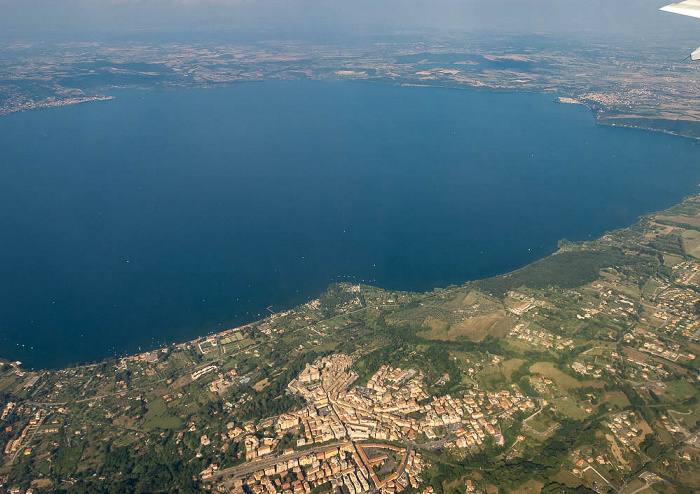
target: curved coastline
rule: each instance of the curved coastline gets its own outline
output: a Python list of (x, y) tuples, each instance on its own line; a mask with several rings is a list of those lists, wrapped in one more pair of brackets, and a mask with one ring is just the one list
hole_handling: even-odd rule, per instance
[[(535, 269), (544, 262), (573, 251), (596, 251), (596, 247), (589, 248), (602, 240), (608, 240), (613, 233), (621, 233), (632, 228), (644, 221), (668, 210), (658, 210), (640, 215), (637, 222), (622, 228), (609, 232), (594, 240), (571, 242), (564, 239), (560, 240), (556, 251), (517, 269), (488, 278), (465, 281), (459, 284), (454, 284), (442, 287), (436, 287), (425, 292), (408, 292), (401, 290), (388, 290), (370, 285), (360, 285), (380, 292), (393, 293), (400, 293), (426, 296), (432, 293), (468, 287), (488, 294), (481, 283), (509, 278), (525, 271)], [(212, 331), (201, 334), (192, 339), (149, 348), (140, 353), (122, 355), (119, 359), (147, 361), (156, 352), (173, 347), (182, 348), (188, 345), (195, 346), (204, 341), (213, 337), (223, 338), (237, 331), (241, 331), (267, 323), (310, 304), (315, 305), (321, 295), (336, 286), (351, 286), (352, 283), (331, 283), (326, 291), (300, 305), (275, 312), (270, 309), (273, 305), (267, 306), (271, 314), (261, 319), (256, 319), (242, 325), (220, 331)], [(0, 355), (0, 363), (10, 364), (19, 368), (26, 368), (33, 371), (54, 370), (65, 368), (93, 368), (98, 365), (111, 362), (116, 362), (115, 358), (109, 357), (96, 362), (88, 363), (75, 362), (65, 366), (41, 368), (24, 367), (20, 361), (12, 361)], [(668, 209), (683, 205), (686, 201), (693, 201), (700, 196), (694, 195), (685, 197), (682, 201)]]
[[(592, 114), (597, 125), (628, 128), (677, 136), (696, 140), (700, 140), (700, 121), (689, 119), (680, 119), (672, 120), (657, 116), (613, 115), (607, 114), (604, 109), (566, 93), (533, 90), (529, 89), (503, 89), (487, 86), (477, 86), (465, 84), (432, 84), (425, 81), (405, 82), (377, 79), (348, 79), (333, 77), (325, 78), (312, 78), (308, 80), (323, 82), (346, 82), (384, 84), (399, 87), (414, 87), (456, 89), (468, 91), (502, 93), (510, 93), (555, 94), (557, 103), (581, 105), (586, 107)], [(93, 96), (78, 98), (73, 98), (32, 103), (8, 109), (0, 110), (0, 117), (36, 110), (42, 110), (58, 108), (85, 103), (112, 100), (118, 97), (110, 94), (98, 94)], [(110, 90), (117, 90), (132, 89), (144, 91), (178, 91), (190, 89), (232, 88), (240, 85), (271, 82), (267, 80), (247, 81), (219, 84), (215, 86), (205, 85), (194, 87), (185, 86), (181, 87), (115, 87)]]
[[(498, 124), (506, 116), (510, 115), (508, 108), (519, 108), (515, 115), (519, 120), (518, 128), (525, 125), (529, 122), (535, 120), (541, 125), (545, 124), (551, 127), (543, 117), (557, 119), (558, 126), (562, 127), (562, 122), (574, 122), (576, 133), (571, 136), (563, 135), (565, 139), (548, 142), (543, 145), (535, 144), (530, 148), (531, 142), (540, 143), (540, 136), (549, 133), (538, 131), (533, 139), (520, 139), (525, 145), (524, 151), (529, 151), (509, 161), (510, 156), (502, 157), (500, 165), (497, 157), (490, 158), (490, 148), (480, 152), (489, 156), (484, 164), (489, 164), (493, 161), (498, 169), (497, 173), (483, 176), (484, 184), (489, 187), (481, 187), (488, 197), (481, 197), (477, 200), (445, 203), (439, 207), (431, 207), (429, 217), (440, 217), (432, 215), (442, 215), (450, 211), (450, 204), (459, 206), (465, 213), (442, 222), (438, 225), (427, 225), (425, 231), (422, 226), (410, 229), (406, 224), (402, 228), (383, 233), (380, 238), (391, 239), (400, 238), (409, 245), (417, 245), (422, 246), (410, 257), (410, 265), (416, 267), (410, 270), (402, 270), (402, 265), (406, 264), (405, 259), (394, 251), (387, 254), (390, 258), (399, 260), (393, 264), (387, 264), (382, 258), (382, 264), (377, 263), (377, 271), (370, 269), (365, 270), (359, 269), (362, 265), (346, 265), (347, 259), (354, 259), (354, 255), (345, 249), (341, 251), (333, 248), (325, 249), (326, 252), (334, 253), (335, 259), (331, 270), (313, 280), (313, 284), (309, 284), (305, 278), (307, 270), (314, 266), (305, 261), (297, 268), (304, 269), (303, 273), (298, 270), (282, 277), (287, 285), (285, 289), (293, 297), (279, 297), (279, 293), (274, 293), (264, 287), (269, 285), (259, 281), (258, 286), (263, 287), (259, 291), (262, 295), (253, 300), (253, 304), (245, 302), (237, 303), (234, 299), (239, 296), (240, 291), (233, 290), (229, 283), (228, 288), (218, 289), (224, 304), (219, 303), (219, 313), (210, 318), (210, 314), (203, 305), (191, 308), (190, 314), (201, 314), (201, 317), (197, 316), (183, 321), (179, 327), (173, 327), (172, 322), (182, 315), (176, 310), (159, 310), (156, 306), (153, 311), (145, 311), (138, 314), (133, 320), (137, 324), (131, 325), (120, 320), (118, 324), (111, 324), (117, 330), (101, 329), (101, 321), (96, 326), (91, 319), (85, 319), (85, 324), (77, 327), (83, 331), (67, 332), (64, 339), (67, 343), (63, 347), (54, 346), (54, 355), (62, 355), (58, 359), (54, 359), (50, 354), (45, 362), (53, 360), (56, 364), (45, 364), (51, 367), (61, 366), (65, 364), (56, 361), (64, 359), (63, 355), (69, 356), (74, 355), (73, 361), (91, 361), (96, 358), (104, 358), (112, 354), (116, 356), (135, 352), (139, 346), (143, 348), (150, 348), (158, 346), (158, 338), (161, 343), (188, 340), (200, 334), (206, 333), (212, 330), (217, 330), (235, 325), (254, 321), (256, 313), (264, 313), (264, 308), (274, 301), (277, 307), (283, 306), (288, 307), (304, 302), (304, 296), (310, 297), (324, 289), (330, 283), (336, 281), (352, 281), (352, 276), (339, 276), (343, 275), (357, 275), (358, 283), (363, 277), (365, 282), (374, 278), (378, 278), (375, 283), (388, 289), (401, 289), (419, 292), (431, 289), (436, 286), (444, 286), (454, 283), (462, 283), (466, 280), (472, 280), (500, 273), (506, 273), (519, 266), (524, 266), (553, 251), (556, 247), (556, 239), (564, 237), (576, 240), (599, 236), (606, 230), (614, 229), (630, 223), (641, 213), (662, 208), (676, 201), (679, 196), (686, 195), (690, 188), (686, 186), (682, 191), (667, 187), (658, 194), (655, 193), (656, 187), (653, 183), (645, 185), (644, 190), (646, 196), (656, 198), (652, 201), (639, 201), (638, 187), (634, 183), (632, 188), (625, 188), (626, 178), (638, 163), (648, 170), (654, 176), (659, 175), (653, 169), (658, 161), (658, 156), (652, 153), (656, 158), (649, 160), (649, 164), (643, 164), (643, 161), (637, 162), (639, 153), (625, 158), (616, 162), (607, 162), (607, 157), (616, 152), (616, 146), (630, 147), (629, 143), (640, 141), (662, 144), (658, 146), (654, 145), (649, 149), (666, 153), (666, 139), (659, 136), (652, 138), (646, 136), (642, 133), (628, 132), (609, 132), (596, 129), (587, 113), (582, 109), (568, 109), (557, 107), (549, 96), (535, 95), (537, 94), (524, 95), (513, 93), (495, 96), (490, 96), (486, 94), (479, 95), (475, 93), (488, 93), (484, 91), (473, 91), (471, 95), (466, 95), (460, 91), (424, 91), (420, 89), (412, 89), (402, 90), (385, 87), (381, 88), (374, 84), (358, 85), (348, 83), (339, 85), (316, 82), (307, 83), (280, 83), (269, 86), (265, 85), (248, 85), (241, 91), (230, 91), (222, 88), (223, 93), (206, 90), (197, 90), (185, 95), (186, 104), (190, 107), (198, 106), (202, 102), (209, 104), (213, 102), (220, 102), (222, 96), (239, 94), (231, 102), (237, 104), (241, 99), (241, 95), (247, 95), (249, 100), (251, 96), (274, 93), (280, 91), (296, 95), (301, 94), (308, 89), (315, 93), (320, 90), (330, 96), (330, 101), (334, 101), (340, 87), (340, 95), (347, 95), (349, 91), (353, 95), (360, 95), (360, 100), (364, 99), (388, 96), (400, 103), (407, 99), (413, 102), (418, 101), (425, 103), (437, 103), (443, 107), (452, 109), (455, 104), (460, 108), (469, 110), (475, 106), (493, 109), (497, 114), (495, 123)], [(562, 197), (556, 201), (561, 207), (560, 209), (567, 209), (568, 213), (559, 216), (568, 216), (568, 223), (576, 226), (573, 233), (569, 227), (561, 229), (560, 218), (549, 218), (546, 214), (538, 219), (545, 227), (556, 228), (556, 234), (550, 235), (543, 239), (533, 237), (523, 234), (522, 228), (533, 229), (527, 227), (531, 222), (533, 218), (537, 218), (537, 211), (516, 215), (516, 218), (504, 217), (502, 209), (515, 207), (521, 210), (520, 206), (526, 198), (520, 196), (517, 188), (512, 187), (502, 188), (503, 180), (517, 182), (521, 190), (525, 188), (528, 194), (546, 194), (548, 189), (542, 190), (537, 187), (543, 181), (538, 179), (531, 190), (526, 184), (528, 179), (547, 176), (551, 172), (561, 176), (565, 172), (568, 182), (562, 183), (560, 189), (566, 191), (573, 176), (584, 180), (590, 190), (586, 195), (597, 194), (602, 198), (615, 196), (617, 198), (614, 203), (604, 205), (599, 207), (595, 204), (589, 204), (588, 199), (584, 198), (582, 203), (578, 200), (571, 200), (571, 197)], [(154, 100), (164, 101), (170, 105), (183, 99), (181, 94), (173, 94), (169, 91), (160, 92), (160, 94), (154, 94), (152, 98), (148, 96), (144, 97), (143, 93), (134, 90), (132, 94), (119, 95), (120, 104), (105, 103), (105, 106), (99, 105), (82, 105), (78, 108), (59, 110), (60, 118), (56, 119), (53, 112), (48, 112), (39, 118), (35, 115), (25, 115), (15, 121), (21, 126), (31, 126), (39, 122), (39, 132), (33, 130), (36, 126), (32, 127), (32, 132), (36, 132), (46, 138), (47, 128), (50, 139), (52, 136), (55, 141), (61, 140), (60, 136), (53, 135), (52, 124), (67, 118), (69, 122), (88, 116), (92, 118), (97, 118), (99, 122), (104, 111), (111, 109), (117, 116), (127, 108), (131, 110), (135, 107), (145, 106), (150, 109), (156, 107)], [(464, 189), (459, 187), (455, 188), (457, 184), (465, 185), (483, 183), (480, 175), (475, 178), (474, 172), (465, 153), (459, 156), (450, 151), (447, 159), (456, 160), (456, 166), (443, 167), (437, 170), (426, 170), (424, 164), (407, 169), (404, 165), (397, 167), (387, 161), (390, 166), (386, 166), (388, 173), (399, 173), (404, 176), (408, 172), (417, 177), (425, 177), (425, 179), (418, 180), (412, 179), (409, 184), (410, 187), (423, 186), (427, 181), (431, 181), (433, 176), (441, 175), (458, 179), (447, 181), (440, 179), (432, 188), (441, 191), (441, 195), (454, 188), (459, 191)], [(599, 159), (606, 168), (605, 173), (610, 173), (606, 170), (612, 171), (619, 178), (603, 181), (595, 177), (602, 171), (591, 169), (588, 163), (582, 163), (566, 161), (572, 159), (563, 157), (572, 154), (566, 152), (567, 143), (571, 142), (580, 149), (584, 142), (596, 136), (601, 136), (602, 141), (598, 141), (608, 150), (604, 153), (592, 156), (594, 160)], [(476, 147), (469, 144), (470, 139), (474, 139), (483, 134), (482, 129), (485, 133), (489, 131), (491, 123), (480, 120), (465, 120), (467, 126), (462, 129), (462, 136), (456, 138), (465, 144), (460, 144), (460, 152)], [(6, 349), (13, 348), (15, 341), (27, 344), (27, 348), (33, 344), (37, 348), (35, 342), (44, 334), (48, 334), (48, 341), (52, 341), (51, 338), (61, 338), (64, 333), (57, 325), (52, 335), (42, 327), (34, 333), (34, 327), (28, 327), (26, 335), (16, 339), (7, 344)], [(4, 355), (24, 360), (32, 365), (42, 366), (43, 348), (39, 351), (18, 351), (14, 354)], [(411, 209), (426, 215), (425, 199), (435, 198), (433, 193), (424, 199), (414, 203), (414, 201), (404, 202), (404, 207), (392, 212), (395, 214), (403, 214), (407, 211), (406, 203)], [(674, 144), (675, 148), (681, 150), (683, 154), (678, 154), (676, 161), (689, 163), (690, 154), (694, 153), (693, 145), (689, 142), (683, 143), (683, 139)], [(553, 161), (543, 167), (538, 165), (535, 161), (530, 162), (531, 150), (535, 152), (544, 159), (548, 151), (556, 151), (558, 161)], [(370, 268), (378, 255), (382, 255), (387, 252), (386, 246), (382, 249), (377, 248), (373, 250), (370, 257), (362, 253), (361, 262), (369, 261)], [(132, 273), (135, 267), (135, 257), (131, 254), (117, 257), (117, 260), (122, 263), (131, 258), (131, 263), (119, 268), (121, 273), (125, 267)], [(547, 112), (539, 117), (533, 116), (532, 112), (520, 110), (521, 104), (524, 109), (541, 106), (546, 103)], [(453, 127), (455, 123), (442, 124), (440, 135), (453, 136), (453, 129), (461, 130), (459, 126)], [(218, 244), (212, 244), (209, 249), (206, 243), (196, 243), (190, 247), (203, 248), (208, 252), (222, 252), (213, 248), (218, 248)], [(423, 125), (423, 114), (419, 112), (419, 120), (415, 119), (413, 115), (409, 114), (407, 120), (414, 127)], [(207, 304), (211, 304), (214, 299), (217, 290), (212, 290), (200, 299), (207, 298)], [(427, 243), (417, 238), (415, 243), (409, 240), (416, 234), (422, 232), (424, 237), (431, 239)], [(121, 317), (119, 311), (124, 311), (123, 306), (117, 310), (102, 312), (109, 317), (113, 315), (117, 318)], [(686, 176), (687, 165), (677, 166), (679, 176)], [(619, 183), (613, 187), (609, 187), (604, 190), (598, 185), (604, 182)], [(384, 200), (384, 204), (392, 208), (401, 202), (392, 200)], [(211, 208), (208, 202), (205, 208), (199, 208), (209, 214), (218, 210)], [(371, 237), (364, 234), (354, 239), (355, 245), (357, 245), (358, 240), (363, 241)], [(572, 171), (564, 171), (561, 165), (571, 162)], [(173, 273), (179, 273), (179, 264), (175, 263), (170, 266)], [(434, 116), (450, 116), (454, 111), (445, 113), (444, 109)], [(112, 301), (112, 297), (103, 297), (96, 302), (100, 303)], [(285, 269), (286, 262), (279, 261), (275, 267)], [(442, 252), (439, 257), (446, 260), (435, 263), (435, 258), (438, 252)], [(441, 247), (435, 243), (435, 239), (445, 242), (446, 247)], [(694, 184), (698, 182), (692, 181), (696, 172), (691, 172), (691, 178), (686, 182)], [(188, 164), (183, 164), (182, 169), (184, 173), (190, 173), (185, 170), (191, 168)], [(82, 318), (90, 312), (73, 312)], [(483, 258), (479, 254), (479, 249), (488, 250)], [(70, 303), (70, 298), (66, 294), (62, 304)], [(84, 332), (85, 340), (73, 338)], [(377, 169), (375, 165), (367, 168), (367, 172), (372, 172)], [(453, 232), (461, 230), (465, 233), (458, 233), (461, 237), (452, 236)], [(327, 176), (336, 176), (328, 170), (322, 172)], [(337, 169), (342, 175), (348, 171), (341, 167)], [(482, 216), (476, 224), (471, 219), (477, 216)], [(221, 228), (211, 229), (211, 225), (207, 225), (207, 231), (212, 232)], [(236, 280), (227, 275), (225, 280), (222, 276), (222, 281)], [(121, 162), (115, 162), (109, 167), (121, 166)], [(332, 183), (322, 189), (333, 190)], [(235, 260), (231, 253), (227, 251), (229, 260)], [(124, 221), (131, 222), (131, 216), (125, 216)], [(315, 168), (309, 171), (315, 175), (319, 172)], [(507, 226), (511, 220), (517, 222), (511, 227)], [(237, 312), (241, 317), (237, 319), (231, 318)], [(122, 334), (117, 341), (114, 336), (118, 332)], [(188, 281), (187, 288), (197, 286)], [(289, 222), (283, 221), (280, 226), (284, 228)], [(335, 119), (336, 112), (332, 111), (330, 118)], [(93, 327), (105, 332), (92, 332)], [(434, 150), (441, 151), (440, 146), (435, 145)], [(139, 298), (147, 302), (148, 295)], [(111, 322), (107, 319), (105, 328), (109, 327)], [(75, 342), (75, 354), (69, 345), (73, 345)], [(258, 237), (248, 235), (247, 239), (254, 239)], [(528, 254), (528, 247), (532, 247), (532, 254)], [(335, 262), (342, 257), (342, 265)], [(297, 251), (303, 257), (307, 252)], [(57, 169), (63, 167), (48, 167), (47, 172), (52, 168)], [(394, 171), (388, 170), (391, 168), (402, 168)], [(250, 316), (244, 313), (250, 308)], [(500, 151), (496, 148), (495, 152), (498, 157)], [(355, 162), (357, 158), (353, 158), (347, 161)], [(581, 213), (589, 218), (580, 218)], [(399, 276), (390, 273), (402, 272)], [(152, 333), (148, 332), (149, 327), (154, 329)], [(578, 136), (572, 141), (568, 137)], [(392, 160), (394, 164), (402, 161), (398, 160)], [(491, 230), (480, 230), (483, 226)], [(507, 246), (508, 251), (504, 250), (501, 246)], [(139, 180), (138, 185), (143, 185), (143, 181)], [(637, 170), (642, 170), (641, 166), (636, 166)], [(496, 216), (492, 216), (492, 211), (496, 211)], [(494, 231), (498, 231), (497, 236), (493, 236)], [(666, 170), (666, 174), (675, 172)], [(380, 195), (372, 195), (372, 197), (380, 197)], [(92, 338), (92, 342), (88, 342), (88, 338)], [(617, 140), (618, 134), (622, 141)], [(205, 312), (195, 312), (203, 309)], [(229, 211), (236, 210), (229, 207)], [(51, 298), (47, 301), (51, 305)], [(354, 149), (348, 151), (355, 153)], [(373, 275), (378, 272), (380, 276)], [(161, 313), (166, 316), (161, 318)], [(257, 86), (252, 92), (253, 86)], [(585, 131), (583, 134), (577, 131)], [(344, 238), (338, 238), (344, 242)], [(333, 266), (339, 266), (338, 270)], [(211, 284), (204, 287), (209, 288)], [(448, 189), (443, 188), (444, 184)], [(318, 258), (318, 251), (315, 257)], [(196, 303), (202, 300), (195, 300)], [(460, 120), (457, 124), (462, 124)], [(464, 132), (469, 130), (469, 134)], [(668, 144), (673, 144), (670, 140)], [(642, 148), (647, 148), (643, 144)], [(642, 156), (642, 160), (647, 159)], [(220, 166), (216, 171), (220, 171)], [(89, 246), (89, 242), (84, 245)], [(227, 256), (223, 256), (224, 261)], [(61, 258), (58, 262), (63, 262)], [(32, 300), (27, 297), (27, 301)], [(146, 319), (148, 323), (143, 323)], [(129, 336), (133, 334), (133, 339)], [(672, 189), (676, 192), (671, 193)], [(436, 136), (442, 139), (444, 137)], [(306, 173), (307, 169), (302, 171)], [(430, 222), (434, 224), (435, 220)], [(341, 246), (345, 244), (336, 244)], [(290, 287), (290, 284), (296, 285)], [(14, 327), (9, 325), (5, 327)], [(19, 310), (15, 311), (20, 314)], [(585, 134), (586, 138), (582, 138)], [(31, 312), (23, 312), (27, 314)], [(143, 335), (147, 335), (144, 339)]]

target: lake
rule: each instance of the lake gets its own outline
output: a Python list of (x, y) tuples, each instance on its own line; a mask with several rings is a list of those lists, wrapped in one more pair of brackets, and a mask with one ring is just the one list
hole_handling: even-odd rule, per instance
[(424, 290), (507, 272), (554, 252), (558, 239), (581, 240), (633, 223), (640, 214), (667, 207), (698, 190), (700, 175), (698, 142), (639, 130), (596, 126), (591, 112), (582, 106), (557, 104), (553, 95), (479, 92), (372, 84), (304, 81), (249, 84), (231, 88), (153, 92), (126, 90), (114, 92), (115, 100), (10, 115), (0, 119), (0, 356), (43, 368), (153, 348), (255, 320), (273, 310), (281, 310), (309, 300), (334, 281), (363, 281), (389, 289)]

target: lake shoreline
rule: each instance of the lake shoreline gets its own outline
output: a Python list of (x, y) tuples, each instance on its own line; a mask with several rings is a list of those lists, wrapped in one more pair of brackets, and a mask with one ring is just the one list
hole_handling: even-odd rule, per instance
[[(306, 81), (240, 85), (236, 88), (182, 92), (125, 90), (103, 105), (74, 105), (58, 112), (30, 113), (0, 121), (6, 128), (7, 176), (14, 209), (1, 218), (12, 242), (1, 251), (8, 282), (2, 295), (8, 307), (1, 313), (5, 356), (47, 368), (129, 354), (257, 320), (271, 303), (276, 307), (292, 307), (323, 291), (329, 284), (342, 281), (416, 292), (506, 274), (555, 253), (558, 239), (587, 240), (634, 222), (640, 214), (665, 208), (691, 192), (698, 181), (693, 143), (634, 131), (605, 131), (593, 124), (587, 111), (556, 104), (550, 94), (479, 91), (429, 91), (385, 85)], [(50, 252), (27, 243), (16, 227), (18, 220), (30, 226), (31, 237), (61, 248)], [(672, 147), (672, 167), (659, 169)], [(332, 129), (330, 139), (317, 139), (324, 129)], [(670, 184), (661, 180), (665, 175), (683, 179)], [(59, 230), (74, 232), (73, 237), (55, 236)], [(510, 146), (503, 146), (503, 133), (509, 135)]]
[[(244, 331), (252, 327), (272, 321), (279, 317), (298, 310), (304, 306), (316, 303), (323, 294), (328, 292), (333, 286), (352, 286), (354, 283), (341, 282), (329, 284), (326, 289), (304, 303), (276, 312), (269, 309), (274, 305), (268, 305), (269, 315), (261, 319), (255, 319), (241, 325), (220, 331), (211, 331), (201, 333), (194, 338), (165, 345), (150, 347), (139, 353), (126, 354), (118, 359), (134, 359), (145, 361), (156, 352), (172, 347), (182, 347), (186, 345), (196, 345), (205, 340), (214, 337), (224, 337), (238, 331)], [(594, 243), (610, 236), (611, 232), (607, 232), (602, 236), (592, 240), (573, 242), (564, 241), (565, 245), (560, 245), (556, 251), (519, 268), (488, 278), (469, 280), (446, 286), (437, 286), (430, 290), (422, 292), (416, 292), (401, 290), (391, 290), (372, 285), (360, 284), (377, 290), (423, 295), (442, 290), (447, 290), (453, 287), (471, 287), (481, 291), (481, 288), (472, 286), (482, 281), (508, 277), (534, 266), (546, 260), (566, 252), (571, 252), (572, 248), (585, 247), (589, 243)], [(110, 357), (90, 362), (81, 362), (77, 361), (66, 365), (53, 367), (25, 367), (21, 362), (12, 360), (0, 355), (0, 363), (4, 362), (31, 371), (49, 371), (67, 368), (92, 368), (117, 359)], [(640, 216), (637, 222), (615, 230), (617, 232), (626, 230), (638, 224), (646, 217), (660, 213), (665, 210), (647, 212)], [(696, 196), (687, 196), (673, 207), (679, 205)]]
[[(606, 126), (628, 128), (666, 134), (700, 141), (700, 121), (688, 119), (682, 120), (671, 120), (653, 116), (638, 116), (621, 114), (617, 116), (604, 115), (591, 105), (574, 97), (559, 95), (560, 93), (543, 92), (539, 91), (495, 88), (486, 86), (450, 85), (441, 85), (421, 83), (398, 83), (390, 81), (367, 79), (341, 79), (329, 77), (322, 79), (309, 79), (307, 81), (368, 83), (372, 84), (389, 85), (396, 87), (414, 87), (463, 90), (477, 92), (504, 93), (525, 93), (547, 95), (555, 95), (557, 103), (566, 104), (581, 105), (587, 108), (592, 114), (597, 125)], [(27, 107), (18, 107), (0, 111), (0, 118), (19, 113), (29, 112), (35, 110), (44, 110), (92, 102), (113, 100), (118, 96), (104, 94), (81, 98), (43, 102), (37, 102)], [(243, 85), (275, 82), (270, 80), (260, 80), (228, 83), (217, 85), (170, 87), (113, 87), (111, 91), (134, 90), (150, 92), (232, 88)], [(680, 131), (667, 128), (679, 124), (685, 124), (695, 128), (694, 131), (686, 130)], [(657, 125), (650, 124), (649, 121), (657, 121)], [(286, 82), (295, 82), (295, 80), (290, 80)]]

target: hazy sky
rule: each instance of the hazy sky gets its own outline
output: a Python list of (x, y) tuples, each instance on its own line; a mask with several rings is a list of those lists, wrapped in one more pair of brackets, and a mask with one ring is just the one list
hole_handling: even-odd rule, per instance
[(417, 28), (490, 29), (526, 32), (556, 31), (561, 32), (589, 31), (593, 32), (685, 37), (696, 35), (700, 43), (700, 20), (659, 12), (658, 8), (668, 2), (652, 0), (328, 0), (0, 0), (0, 28), (5, 34), (49, 31), (70, 34), (100, 30), (126, 31), (141, 30), (182, 30), (263, 28), (302, 33), (328, 30), (353, 34), (389, 32), (393, 30)]

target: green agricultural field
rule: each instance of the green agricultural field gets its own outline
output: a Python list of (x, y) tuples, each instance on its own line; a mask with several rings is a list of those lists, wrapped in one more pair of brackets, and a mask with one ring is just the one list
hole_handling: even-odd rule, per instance
[(227, 345), (227, 344), (242, 340), (243, 338), (243, 334), (239, 331), (237, 331), (226, 337), (221, 339), (220, 342), (223, 345)]
[(543, 433), (549, 429), (555, 423), (551, 419), (541, 414), (536, 417), (528, 421), (527, 425), (538, 432)]
[(527, 426), (523, 428), (523, 431), (540, 440), (554, 432), (559, 425), (560, 424), (543, 413), (539, 413), (531, 419), (527, 421)]
[(506, 378), (502, 373), (497, 365), (492, 364), (485, 367), (475, 375), (475, 378), (483, 389), (491, 390), (500, 389), (505, 385)]
[(582, 420), (590, 416), (584, 409), (571, 398), (567, 397), (560, 398), (554, 398), (549, 401), (555, 405), (559, 412), (571, 419)]
[(566, 392), (571, 389), (590, 386), (597, 387), (601, 387), (605, 384), (600, 381), (588, 380), (584, 381), (580, 381), (564, 373), (556, 368), (554, 363), (548, 362), (540, 362), (530, 366), (530, 371), (535, 374), (539, 374), (543, 376), (548, 377), (554, 381), (561, 391)]
[(551, 480), (565, 485), (571, 488), (576, 488), (582, 484), (581, 480), (570, 472), (563, 469), (562, 468), (555, 476), (551, 477)]
[(514, 489), (507, 491), (511, 493), (528, 494), (540, 494), (541, 490), (544, 485), (543, 483), (535, 480), (530, 480)]
[(657, 289), (661, 286), (661, 283), (657, 281), (652, 279), (645, 285), (644, 290), (644, 294), (647, 295), (653, 295)]
[(151, 401), (147, 405), (147, 412), (144, 417), (144, 429), (177, 429), (182, 427), (182, 421), (180, 418), (170, 415), (165, 401), (161, 398), (158, 398)]
[(611, 391), (613, 392), (608, 392), (603, 395), (601, 402), (608, 405), (619, 409), (623, 409), (631, 405), (630, 404), (629, 400), (623, 392), (619, 391)]
[(511, 376), (513, 372), (521, 367), (527, 360), (516, 358), (506, 360), (501, 363), (501, 371), (510, 382)]
[(0, 391), (3, 391), (9, 389), (15, 384), (17, 380), (15, 376), (11, 376), (0, 381)]
[(419, 332), (417, 335), (425, 339), (434, 340), (455, 341), (461, 337), (466, 337), (469, 341), (478, 342), (482, 341), (486, 336), (490, 334), (496, 337), (504, 337), (515, 326), (517, 320), (503, 311), (499, 311), (494, 313), (472, 317), (454, 324), (450, 325), (442, 320), (433, 318), (426, 318), (424, 325), (429, 327), (431, 330)]
[(225, 349), (226, 353), (232, 353), (244, 349), (249, 346), (255, 343), (255, 341), (251, 339), (247, 338), (242, 339), (225, 345)]
[(682, 401), (696, 395), (698, 391), (688, 382), (683, 380), (679, 380), (666, 383), (668, 395), (675, 401)]

